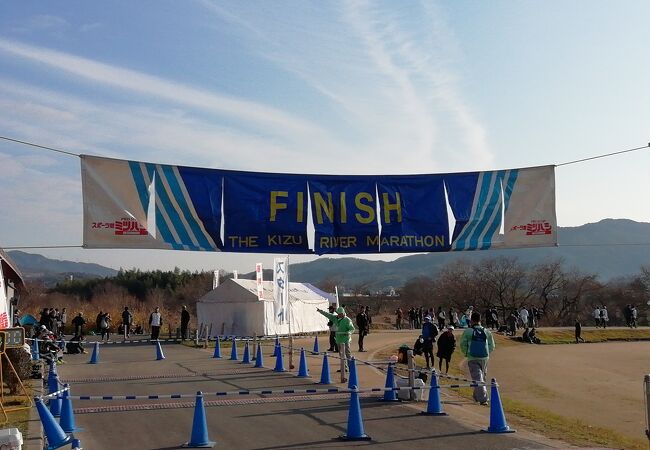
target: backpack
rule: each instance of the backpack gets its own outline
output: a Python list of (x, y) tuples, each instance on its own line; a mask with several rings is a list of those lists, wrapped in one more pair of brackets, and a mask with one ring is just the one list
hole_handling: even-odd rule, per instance
[(469, 348), (469, 355), (473, 357), (479, 358), (483, 358), (488, 357), (487, 334), (483, 328), (474, 328), (472, 332), (471, 342)]

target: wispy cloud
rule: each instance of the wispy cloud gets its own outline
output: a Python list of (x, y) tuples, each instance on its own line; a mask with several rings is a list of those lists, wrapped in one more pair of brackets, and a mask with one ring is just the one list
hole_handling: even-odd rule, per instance
[(21, 25), (10, 28), (11, 32), (23, 34), (24, 33), (41, 32), (45, 32), (51, 35), (61, 36), (63, 32), (70, 28), (70, 23), (65, 19), (61, 17), (52, 15), (36, 15), (31, 17), (21, 24)]

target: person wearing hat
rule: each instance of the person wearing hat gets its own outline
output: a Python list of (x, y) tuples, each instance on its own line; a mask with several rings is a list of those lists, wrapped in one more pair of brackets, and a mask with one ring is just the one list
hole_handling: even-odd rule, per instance
[[(329, 347), (328, 352), (334, 352), (339, 353), (339, 348), (336, 342), (336, 326), (332, 320), (329, 320), (327, 324), (330, 332), (329, 335)], [(329, 304), (328, 310), (330, 314), (334, 314), (337, 307), (333, 304)]]
[(436, 326), (432, 321), (432, 317), (427, 315), (424, 319), (424, 321), (421, 334), (423, 339), (422, 350), (424, 354), (426, 362), (427, 368), (428, 369), (434, 366), (433, 346), (435, 341), (438, 334), (438, 330)]
[(437, 347), (438, 349), (436, 354), (439, 359), (439, 371), (442, 372), (442, 361), (445, 360), (446, 368), (445, 373), (448, 373), (451, 358), (456, 346), (456, 341), (455, 337), (453, 333), (454, 327), (450, 325), (446, 327), (446, 331), (442, 333), (438, 339)]
[(329, 319), (336, 326), (335, 341), (339, 348), (339, 352), (341, 363), (341, 382), (347, 381), (345, 374), (347, 370), (347, 360), (351, 358), (351, 352), (350, 348), (351, 336), (355, 329), (351, 319), (347, 316), (344, 307), (338, 307), (335, 311), (336, 314), (331, 314), (318, 308), (317, 311)]

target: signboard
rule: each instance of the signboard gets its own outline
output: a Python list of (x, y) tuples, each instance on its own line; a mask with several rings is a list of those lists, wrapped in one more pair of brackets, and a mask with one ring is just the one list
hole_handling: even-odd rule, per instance
[(263, 300), (264, 298), (263, 285), (263, 268), (262, 263), (256, 263), (256, 283), (258, 300)]
[(25, 342), (25, 332), (24, 328), (20, 327), (14, 328), (8, 328), (3, 330), (3, 332), (5, 339), (6, 348), (20, 348), (24, 346)]

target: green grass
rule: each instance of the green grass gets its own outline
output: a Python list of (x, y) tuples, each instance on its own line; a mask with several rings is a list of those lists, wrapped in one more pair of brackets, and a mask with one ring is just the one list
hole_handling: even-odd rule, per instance
[[(646, 328), (640, 329), (602, 329), (583, 329), (582, 336), (586, 342), (591, 343), (613, 341), (627, 341), (650, 340), (650, 329)], [(541, 340), (543, 344), (571, 344), (575, 343), (575, 333), (573, 329), (542, 329), (537, 331), (537, 335)], [(510, 342), (518, 342), (512, 340)]]

